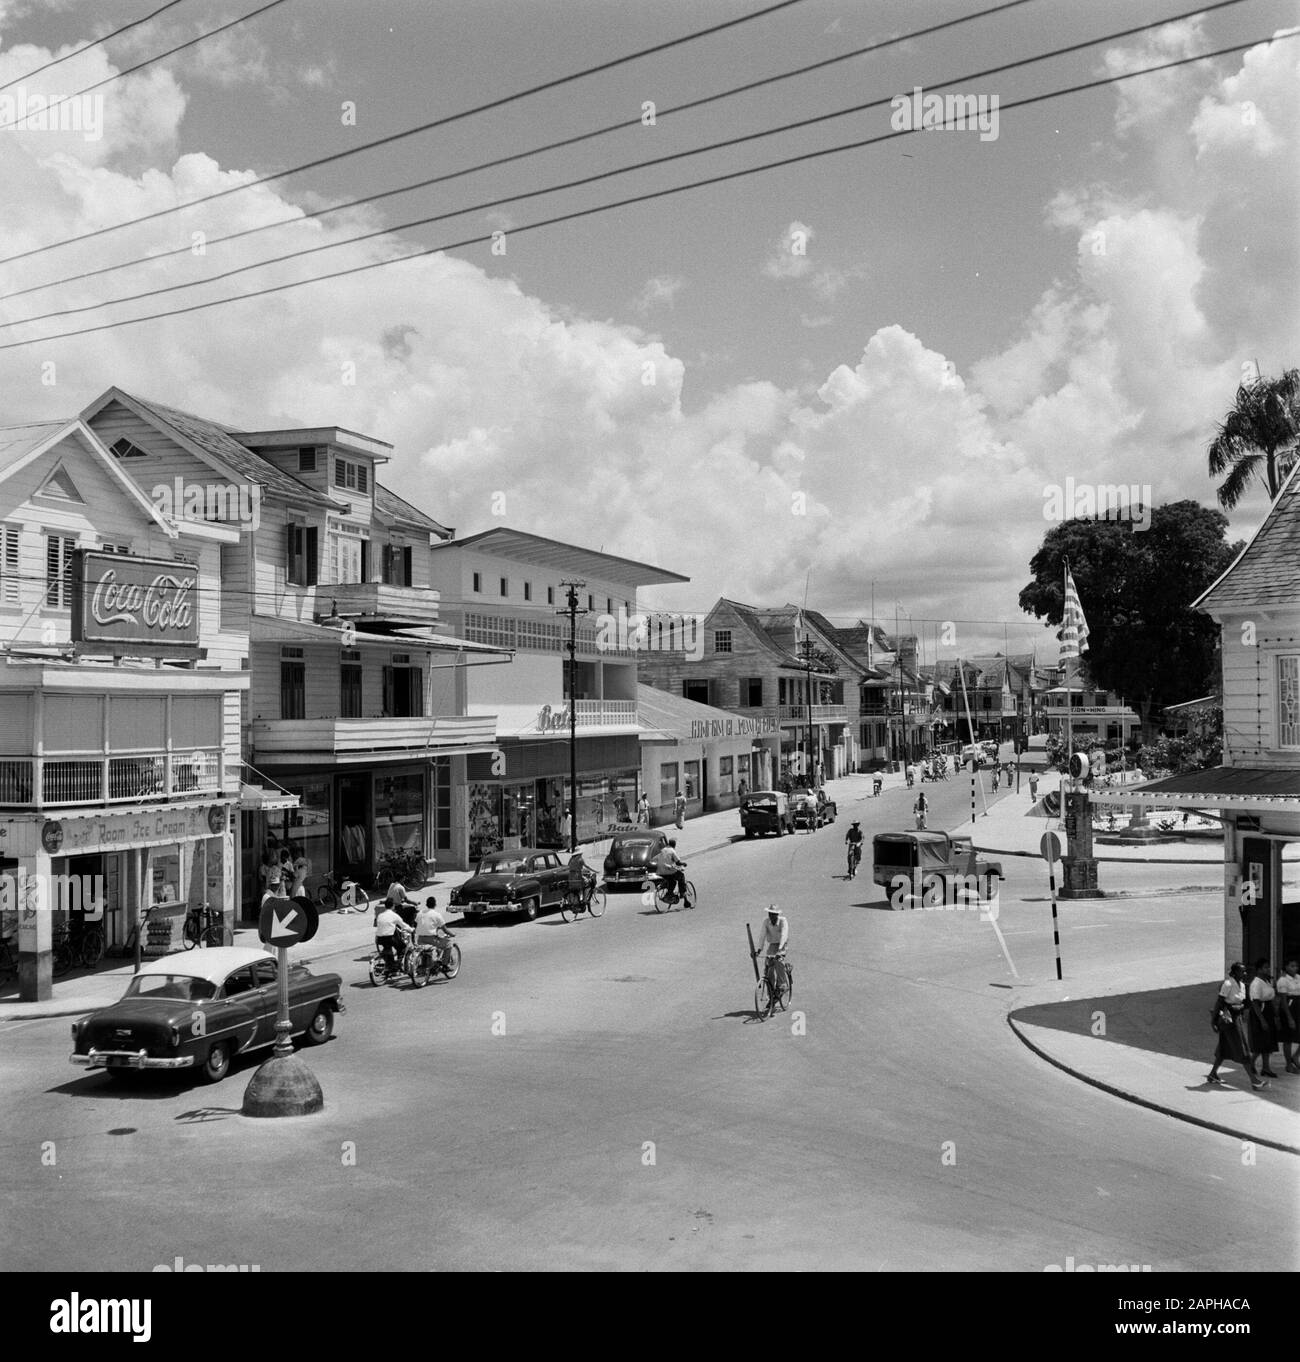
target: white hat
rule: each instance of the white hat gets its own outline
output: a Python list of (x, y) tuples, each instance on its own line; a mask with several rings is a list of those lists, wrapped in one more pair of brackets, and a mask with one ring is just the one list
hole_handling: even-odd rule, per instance
[(781, 915), (781, 910), (774, 903), (769, 905), (768, 909), (766, 910), (769, 915)]

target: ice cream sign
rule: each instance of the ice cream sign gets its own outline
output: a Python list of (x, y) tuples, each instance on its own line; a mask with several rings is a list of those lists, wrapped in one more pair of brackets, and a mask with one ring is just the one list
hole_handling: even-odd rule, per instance
[(193, 565), (167, 560), (143, 558), (94, 550), (77, 550), (71, 557), (71, 620), (73, 641), (104, 645), (116, 651), (131, 647), (143, 647), (152, 652), (194, 652), (198, 649), (197, 570)]

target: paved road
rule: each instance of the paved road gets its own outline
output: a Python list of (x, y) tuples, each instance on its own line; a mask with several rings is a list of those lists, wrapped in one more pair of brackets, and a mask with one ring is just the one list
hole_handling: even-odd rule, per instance
[[(702, 906), (659, 917), (628, 896), (600, 920), (460, 928), (465, 964), (459, 979), (421, 991), (369, 988), (360, 956), (337, 959), (349, 1008), (332, 1043), (307, 1054), (325, 1089), (329, 1109), (318, 1119), (255, 1123), (236, 1115), (250, 1065), (213, 1089), (164, 1080), (135, 1093), (69, 1066), (66, 1019), (0, 1027), (2, 1215), (23, 1230), (0, 1248), (0, 1268), (145, 1268), (175, 1259), (290, 1268), (694, 1268), (1029, 1269), (1074, 1260), (1170, 1268), (1295, 1267), (1300, 1260), (1294, 1218), (1272, 1211), (1295, 1203), (1299, 1160), (1263, 1149), (1252, 1166), (1234, 1141), (1125, 1104), (1052, 1070), (1016, 1040), (1004, 1020), (1017, 990), (990, 929), (972, 912), (889, 913), (868, 874), (842, 879), (844, 816), (861, 815), (867, 836), (899, 823), (913, 796), (903, 790), (842, 809), (839, 823), (819, 833), (736, 845), (691, 859)], [(1157, 978), (1171, 940), (1203, 942), (1209, 979), (1218, 965), (1221, 895), (1071, 905), (1064, 913), (1067, 978), (1120, 951), (1148, 960)], [(743, 926), (772, 898), (790, 907), (797, 976), (793, 1015), (756, 1024)], [(1011, 861), (999, 919), (1025, 985), (1054, 977), (1049, 913), (1039, 864)], [(937, 825), (955, 824), (969, 811), (966, 785), (929, 786)]]

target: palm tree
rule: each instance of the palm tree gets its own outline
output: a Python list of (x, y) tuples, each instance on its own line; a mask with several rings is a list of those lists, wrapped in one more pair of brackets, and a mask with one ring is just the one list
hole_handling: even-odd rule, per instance
[(1228, 472), (1216, 494), (1223, 509), (1230, 510), (1240, 501), (1253, 477), (1263, 475), (1271, 500), (1275, 498), (1297, 456), (1297, 440), (1300, 435), (1300, 370), (1293, 368), (1274, 380), (1260, 377), (1238, 387), (1233, 408), (1227, 413), (1208, 449), (1209, 472), (1213, 477)]

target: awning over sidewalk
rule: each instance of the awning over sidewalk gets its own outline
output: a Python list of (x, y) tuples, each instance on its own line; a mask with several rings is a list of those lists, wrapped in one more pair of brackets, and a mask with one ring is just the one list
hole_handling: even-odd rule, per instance
[(243, 810), (267, 812), (300, 808), (300, 798), (283, 790), (270, 788), (256, 784), (241, 783), (240, 792), (240, 805)]
[(1227, 811), (1300, 813), (1300, 769), (1292, 768), (1222, 767), (1183, 773), (1131, 787), (1121, 788), (1090, 794), (1090, 801), (1093, 805), (1116, 807), (1212, 807)]

